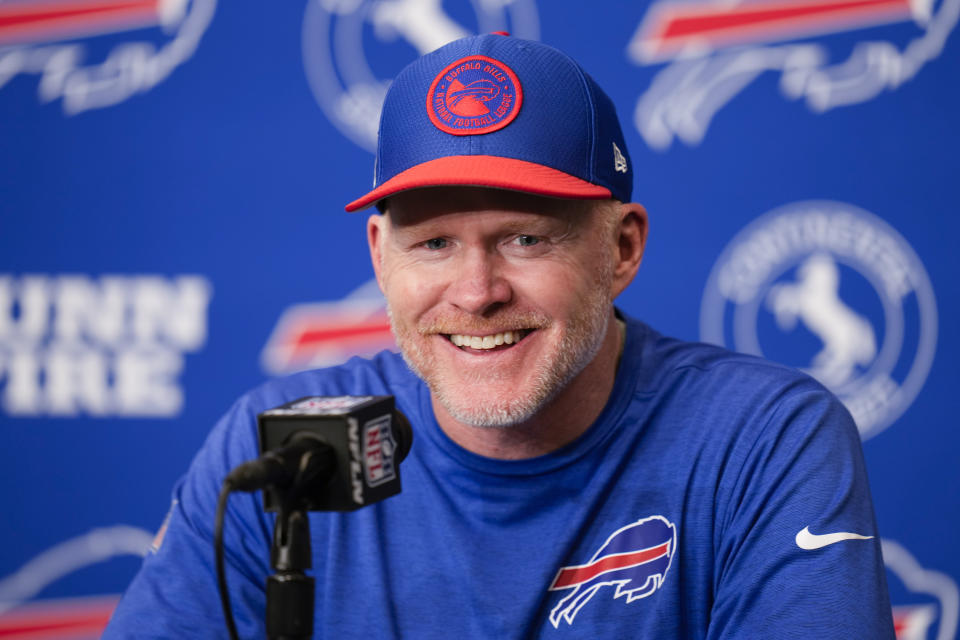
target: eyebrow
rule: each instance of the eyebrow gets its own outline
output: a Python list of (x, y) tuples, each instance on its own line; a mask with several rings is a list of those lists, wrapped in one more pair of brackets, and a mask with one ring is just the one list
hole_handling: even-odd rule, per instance
[[(580, 226), (575, 223), (586, 219), (592, 212), (575, 209), (571, 207), (556, 211), (539, 212), (533, 211), (518, 211), (512, 212), (519, 217), (504, 223), (517, 227), (528, 227), (536, 225), (552, 225), (556, 223), (565, 225), (569, 227)], [(390, 225), (395, 228), (404, 228), (434, 224), (444, 224), (440, 222), (436, 222), (438, 218), (442, 219), (450, 215), (472, 215), (471, 211), (463, 211), (431, 217), (418, 221), (403, 223), (397, 220), (413, 217), (394, 214), (389, 216)]]

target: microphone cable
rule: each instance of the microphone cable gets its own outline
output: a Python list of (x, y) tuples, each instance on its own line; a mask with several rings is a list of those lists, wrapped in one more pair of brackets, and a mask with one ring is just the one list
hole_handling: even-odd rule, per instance
[(239, 640), (230, 602), (226, 576), (223, 539), (223, 533), (225, 514), (229, 496), (234, 490), (233, 484), (228, 477), (224, 482), (219, 495), (216, 510), (214, 533), (215, 561), (219, 593), (228, 632), (231, 640)]
[(230, 600), (226, 576), (223, 538), (226, 509), (230, 494), (237, 491), (250, 492), (270, 487), (290, 489), (295, 493), (301, 491), (306, 481), (325, 482), (335, 463), (333, 450), (326, 442), (312, 433), (298, 432), (280, 449), (269, 451), (257, 458), (242, 464), (232, 470), (224, 479), (217, 503), (214, 528), (215, 567), (221, 603), (230, 639), (239, 640)]

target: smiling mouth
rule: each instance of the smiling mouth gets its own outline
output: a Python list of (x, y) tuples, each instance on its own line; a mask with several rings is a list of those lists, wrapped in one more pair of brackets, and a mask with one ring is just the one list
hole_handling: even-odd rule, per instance
[(456, 346), (464, 350), (470, 349), (475, 350), (491, 350), (499, 348), (502, 349), (508, 348), (523, 339), (533, 331), (533, 329), (521, 329), (517, 330), (511, 330), (483, 336), (475, 336), (459, 334), (445, 334), (448, 339)]

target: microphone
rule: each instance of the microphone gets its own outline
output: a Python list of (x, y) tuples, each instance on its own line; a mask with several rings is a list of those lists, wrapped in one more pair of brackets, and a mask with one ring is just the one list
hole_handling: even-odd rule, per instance
[(406, 457), (412, 443), (412, 431), (408, 420), (396, 409), (393, 396), (313, 396), (302, 398), (258, 414), (260, 458), (240, 465), (230, 472), (225, 481), (232, 490), (249, 491), (264, 489), (264, 507), (266, 511), (278, 512), (294, 494), (301, 509), (312, 511), (351, 511), (399, 493), (401, 489), (399, 463)]
[(226, 576), (223, 530), (228, 498), (231, 492), (264, 489), (264, 510), (277, 512), (270, 565), (278, 572), (268, 577), (266, 587), (266, 628), (270, 639), (310, 638), (313, 630), (314, 578), (303, 573), (313, 565), (307, 511), (352, 511), (397, 494), (401, 490), (399, 464), (406, 456), (412, 443), (412, 430), (406, 418), (395, 408), (394, 396), (313, 396), (302, 398), (258, 414), (259, 458), (236, 467), (226, 476), (218, 499), (214, 529), (214, 545), (217, 580), (227, 629), (231, 639), (237, 639), (238, 635), (231, 608)]

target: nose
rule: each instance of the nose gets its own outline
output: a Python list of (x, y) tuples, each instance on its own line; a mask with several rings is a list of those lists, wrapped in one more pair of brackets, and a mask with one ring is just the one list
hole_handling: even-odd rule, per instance
[(451, 265), (451, 277), (447, 291), (448, 301), (465, 312), (476, 315), (488, 315), (512, 299), (512, 289), (504, 273), (505, 267), (500, 256), (483, 248), (478, 247), (462, 253), (456, 265)]

